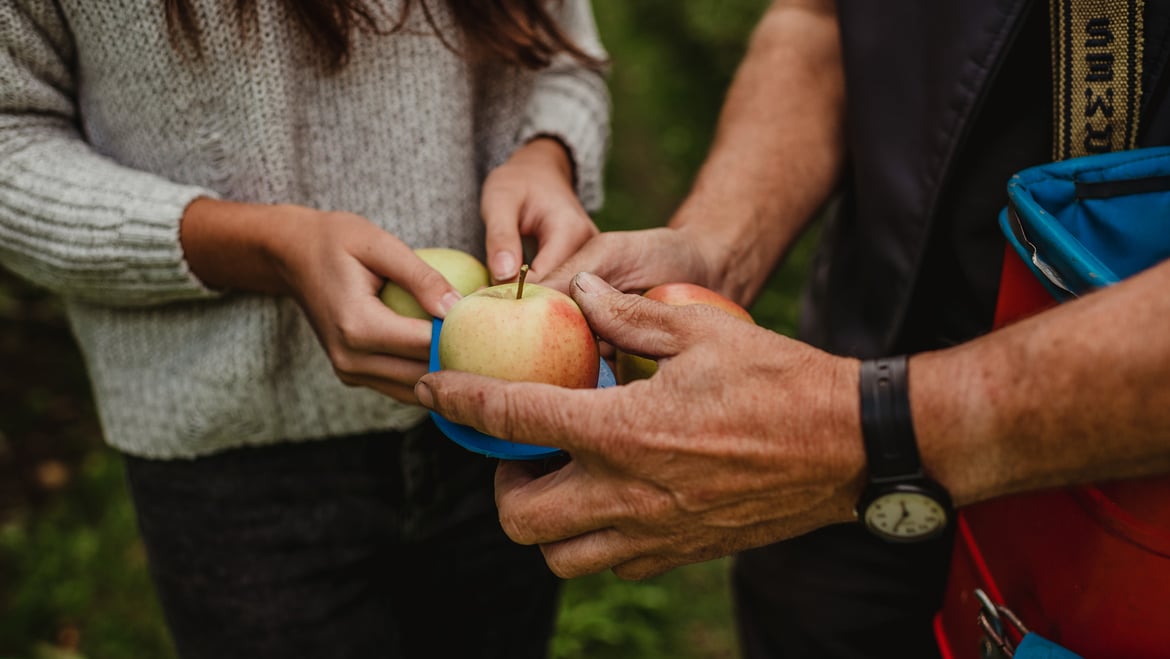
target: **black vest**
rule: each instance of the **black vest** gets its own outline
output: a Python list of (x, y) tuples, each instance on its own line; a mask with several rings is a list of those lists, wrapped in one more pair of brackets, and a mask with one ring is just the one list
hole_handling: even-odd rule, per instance
[[(1051, 140), (1051, 100), (1047, 38), (1047, 0), (839, 0), (847, 97), (846, 122), (848, 159), (842, 199), (823, 230), (822, 245), (811, 274), (802, 321), (803, 338), (834, 353), (865, 357), (936, 347), (971, 336), (950, 336), (907, 342), (916, 318), (930, 313), (935, 301), (968, 306), (979, 322), (988, 326), (1000, 264), (1003, 244), (995, 227), (995, 211), (1004, 205), (1007, 178), (1014, 169), (1048, 160)], [(1152, 0), (1147, 4), (1146, 87), (1142, 145), (1170, 143), (1170, 113), (1160, 110), (1166, 93), (1161, 68), (1166, 59), (1166, 1)], [(922, 293), (933, 280), (923, 266), (942, 272), (952, 264), (926, 258), (937, 240), (979, 265), (980, 273), (963, 275), (976, 283), (933, 295)], [(1010, 62), (1014, 74), (1026, 55), (1031, 78), (1048, 84), (1047, 89), (1020, 89), (1029, 98), (1020, 118), (1032, 117), (1032, 124), (1015, 121), (1001, 109), (1013, 109), (1013, 89), (1004, 87), (1004, 62)], [(999, 135), (997, 122), (1012, 124), (1029, 145), (1017, 148), (1015, 139), (999, 153), (968, 155), (983, 145), (983, 137)], [(966, 234), (947, 225), (967, 208), (973, 196), (986, 207), (978, 213), (986, 225)], [(1003, 167), (994, 180), (973, 191), (963, 159), (978, 161), (981, 172), (989, 161)]]

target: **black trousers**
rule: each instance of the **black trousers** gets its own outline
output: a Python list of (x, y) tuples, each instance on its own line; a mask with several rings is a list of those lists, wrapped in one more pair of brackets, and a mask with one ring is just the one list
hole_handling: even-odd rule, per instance
[(452, 657), (544, 658), (555, 618), (558, 581), (546, 567), (538, 548), (513, 545), (500, 530), (492, 490), (495, 461), (468, 452), (443, 438), (429, 422), (414, 431), (241, 449), (194, 460), (150, 460), (126, 456), (127, 475), (154, 582), (179, 654), (185, 659), (242, 659)]
[(830, 526), (798, 538), (738, 554), (733, 565), (734, 602), (743, 656), (749, 659), (936, 659), (939, 655), (933, 635), (932, 620), (943, 600), (954, 532), (923, 543), (891, 545), (871, 535), (859, 524)]

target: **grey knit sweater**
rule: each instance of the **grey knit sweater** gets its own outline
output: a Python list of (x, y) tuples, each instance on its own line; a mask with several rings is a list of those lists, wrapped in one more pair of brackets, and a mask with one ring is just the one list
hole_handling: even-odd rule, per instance
[[(485, 174), (525, 140), (540, 134), (554, 135), (570, 147), (578, 176), (578, 193), (589, 210), (600, 204), (600, 175), (608, 129), (608, 97), (602, 78), (565, 59), (537, 74), (494, 65), (472, 66), (443, 46), (417, 10), (406, 30), (392, 35), (355, 34), (351, 63), (337, 74), (326, 74), (318, 54), (278, 0), (258, 0), (257, 28), (244, 34), (222, 0), (196, 0), (206, 50), (200, 60), (184, 59), (167, 38), (162, 0), (0, 0), (0, 264), (61, 295), (87, 364), (107, 442), (128, 453), (159, 458), (193, 457), (233, 447), (410, 427), (423, 417), (422, 410), (339, 382), (298, 305), (288, 299), (208, 290), (190, 273), (178, 241), (179, 218), (190, 201), (202, 195), (259, 203), (290, 203), (362, 214), (413, 246), (453, 246), (483, 256), (483, 231), (477, 205)], [(587, 0), (563, 0), (557, 15), (567, 33), (589, 53), (603, 55)], [(442, 22), (446, 3), (430, 1)], [(14, 377), (0, 363), (0, 377)], [(393, 16), (397, 0), (385, 0)]]

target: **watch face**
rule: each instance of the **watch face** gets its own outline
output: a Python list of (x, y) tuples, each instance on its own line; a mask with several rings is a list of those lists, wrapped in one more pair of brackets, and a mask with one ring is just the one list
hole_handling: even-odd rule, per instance
[(926, 539), (942, 531), (947, 523), (947, 513), (943, 506), (933, 498), (925, 494), (911, 491), (897, 491), (880, 495), (864, 511), (864, 522), (874, 532), (891, 540), (909, 541)]

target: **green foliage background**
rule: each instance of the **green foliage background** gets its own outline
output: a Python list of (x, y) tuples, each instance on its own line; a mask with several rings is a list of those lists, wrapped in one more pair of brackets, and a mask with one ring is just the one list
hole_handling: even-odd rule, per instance
[[(56, 300), (0, 270), (0, 658), (165, 658), (174, 657), (145, 570), (144, 556), (122, 480), (120, 461), (100, 443), (84, 374)], [(607, 204), (596, 220), (605, 231), (662, 225), (685, 194), (712, 138), (722, 98), (766, 0), (593, 0), (600, 30), (612, 57), (611, 85), (614, 103), (614, 131), (607, 177)], [(568, 581), (553, 646), (556, 659), (732, 657), (736, 653), (728, 590), (727, 559), (679, 569), (649, 581), (630, 583), (605, 574)], [(803, 243), (774, 275), (752, 310), (759, 323), (790, 335), (796, 323), (796, 290), (810, 250)], [(68, 477), (64, 482), (44, 466), (63, 466)]]

